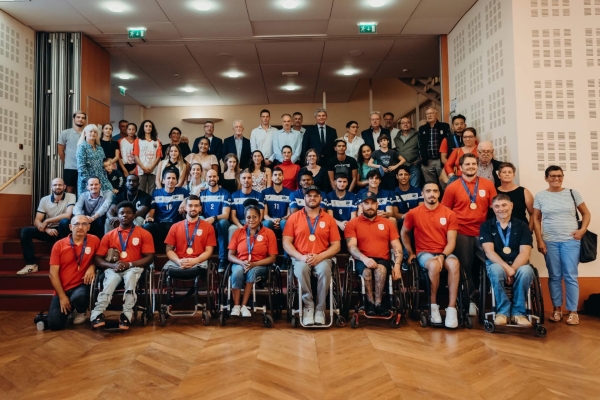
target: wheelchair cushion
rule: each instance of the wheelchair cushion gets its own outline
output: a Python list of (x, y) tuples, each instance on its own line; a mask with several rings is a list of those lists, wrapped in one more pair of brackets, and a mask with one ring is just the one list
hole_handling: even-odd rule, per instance
[(174, 279), (186, 280), (190, 280), (194, 279), (199, 276), (206, 276), (206, 268), (202, 268), (194, 267), (189, 269), (176, 269), (170, 268), (167, 272), (168, 276)]

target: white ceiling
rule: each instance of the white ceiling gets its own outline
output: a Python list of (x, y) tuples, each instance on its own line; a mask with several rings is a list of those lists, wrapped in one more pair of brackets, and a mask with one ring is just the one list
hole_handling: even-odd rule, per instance
[[(114, 102), (152, 106), (218, 105), (320, 102), (325, 90), (329, 102), (344, 102), (349, 100), (359, 79), (439, 76), (439, 35), (448, 33), (477, 0), (388, 0), (384, 6), (377, 8), (370, 7), (369, 0), (298, 0), (298, 8), (291, 10), (283, 8), (280, 0), (207, 0), (214, 6), (207, 12), (198, 11), (193, 6), (197, 0), (33, 0), (10, 2), (0, 1), (0, 9), (37, 31), (83, 32), (110, 52)], [(127, 39), (127, 27), (147, 27), (146, 42)], [(357, 25), (359, 21), (378, 22), (376, 35), (359, 35)], [(121, 14), (109, 11), (106, 4), (116, 1), (127, 7)], [(357, 73), (351, 76), (340, 75), (339, 70), (352, 67)], [(223, 75), (232, 69), (243, 75), (234, 79)], [(116, 88), (120, 85), (127, 87), (127, 97), (119, 96)], [(133, 79), (123, 81), (116, 76), (120, 73), (129, 73)], [(299, 88), (293, 92), (282, 88), (290, 83)], [(182, 92), (183, 86), (198, 89), (192, 93)], [(299, 72), (295, 77), (282, 76), (282, 72)], [(352, 57), (349, 52), (358, 50), (363, 54)]]

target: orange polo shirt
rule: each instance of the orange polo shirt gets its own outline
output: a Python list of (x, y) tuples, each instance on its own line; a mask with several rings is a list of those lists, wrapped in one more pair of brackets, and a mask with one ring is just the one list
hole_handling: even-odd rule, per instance
[[(263, 226), (258, 232), (255, 240), (254, 235), (250, 235), (250, 243), (254, 245), (252, 252), (252, 262), (264, 260), (266, 258), (270, 255), (278, 255), (278, 249), (276, 237), (273, 231)], [(236, 250), (236, 256), (245, 262), (248, 258), (247, 231), (246, 232), (247, 225), (245, 225), (243, 229), (239, 229), (235, 231), (228, 246), (228, 250)]]
[(71, 235), (56, 242), (52, 248), (50, 259), (50, 265), (59, 265), (59, 277), (63, 290), (66, 291), (78, 286), (83, 283), (83, 278), (88, 268), (93, 262), (94, 257), (100, 244), (100, 239), (93, 235), (87, 234), (87, 241), (81, 264), (78, 270), (78, 261), (83, 248), (83, 242), (79, 245), (75, 245), (74, 249), (71, 247), (70, 240)]
[(209, 246), (216, 247), (216, 236), (213, 226), (201, 219), (192, 246), (193, 251), (192, 254), (187, 254), (186, 251), (188, 247), (186, 240), (186, 227), (188, 230), (190, 237), (193, 235), (196, 222), (190, 222), (186, 219), (171, 226), (164, 243), (175, 247), (174, 251), (180, 259), (193, 258), (197, 258), (204, 252), (206, 247)]
[(376, 216), (372, 221), (363, 215), (350, 220), (345, 227), (344, 234), (344, 238), (356, 238), (360, 252), (369, 257), (390, 260), (390, 242), (399, 238), (397, 227), (389, 219)]
[[(313, 242), (309, 241), (310, 231), (306, 219), (306, 211), (303, 209), (294, 213), (289, 217), (284, 230), (283, 235), (293, 238), (294, 247), (303, 255), (310, 254), (318, 254), (323, 252), (330, 247), (331, 242), (340, 241), (341, 239), (337, 225), (334, 218), (321, 209), (319, 213), (319, 219), (315, 231), (316, 240)], [(311, 227), (315, 222), (315, 218), (310, 218)]]
[(471, 201), (461, 182), (463, 179), (459, 179), (449, 185), (443, 195), (442, 204), (454, 211), (456, 214), (458, 222), (458, 233), (467, 236), (479, 236), (480, 225), (487, 220), (488, 211), (492, 203), (492, 199), (498, 194), (492, 182), (484, 178), (478, 178), (467, 183), (470, 193), (474, 193), (477, 179), (479, 181), (476, 198), (477, 209), (473, 210), (469, 208)]
[(121, 254), (122, 250), (118, 232), (121, 232), (123, 242), (127, 242), (126, 249), (127, 257), (123, 258), (119, 258), (119, 261), (126, 262), (134, 262), (140, 260), (143, 254), (148, 254), (155, 253), (155, 250), (152, 235), (146, 230), (141, 227), (135, 227), (128, 230), (123, 230), (120, 226), (112, 230), (104, 236), (97, 251), (97, 255), (105, 258), (109, 248), (116, 248)]
[(458, 230), (458, 224), (456, 215), (453, 211), (441, 204), (433, 210), (428, 209), (423, 203), (417, 207), (409, 211), (404, 217), (403, 227), (409, 230), (414, 230), (415, 249), (417, 254), (423, 252), (442, 253), (447, 244), (447, 232), (453, 230)]

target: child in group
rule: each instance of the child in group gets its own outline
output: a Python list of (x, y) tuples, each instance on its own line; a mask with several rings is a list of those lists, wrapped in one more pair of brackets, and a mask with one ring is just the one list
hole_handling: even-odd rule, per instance
[(380, 174), (382, 177), (380, 185), (382, 189), (393, 192), (398, 185), (396, 178), (396, 169), (398, 168), (406, 162), (406, 160), (394, 150), (389, 149), (390, 139), (386, 134), (382, 134), (378, 138), (380, 149), (373, 152), (372, 156), (368, 163), (368, 167), (373, 168), (379, 168)]
[(123, 191), (125, 187), (125, 181), (124, 176), (118, 169), (114, 168), (114, 164), (110, 158), (104, 158), (103, 163), (104, 168), (107, 174), (108, 179), (113, 187), (113, 193), (116, 195)]

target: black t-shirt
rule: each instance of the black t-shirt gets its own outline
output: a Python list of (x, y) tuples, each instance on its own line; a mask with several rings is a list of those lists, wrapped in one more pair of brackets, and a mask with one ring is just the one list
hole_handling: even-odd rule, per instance
[(346, 156), (345, 160), (341, 161), (336, 157), (330, 160), (327, 165), (327, 171), (332, 171), (334, 174), (334, 178), (337, 173), (343, 173), (347, 175), (349, 183), (352, 179), (352, 170), (358, 170), (358, 164), (356, 160), (352, 157)]
[(116, 150), (119, 150), (119, 143), (116, 141), (109, 141), (101, 140), (100, 143), (103, 150), (106, 158), (110, 158), (112, 159), (114, 158), (116, 154)]
[(117, 205), (123, 201), (130, 201), (134, 204), (136, 208), (136, 213), (143, 206), (148, 207), (148, 211), (150, 209), (152, 198), (149, 194), (141, 190), (138, 190), (137, 196), (128, 195), (126, 190), (114, 196), (112, 204)]
[[(183, 158), (187, 157), (191, 152), (190, 148), (188, 144), (189, 143), (179, 142), (181, 143), (177, 144), (180, 150), (182, 157)], [(163, 158), (168, 158), (168, 149), (171, 144), (172, 143), (162, 144), (162, 152)]]
[(114, 170), (109, 174), (107, 176), (113, 188), (114, 189), (118, 189), (119, 193), (123, 191), (125, 187), (125, 182), (123, 174), (118, 170)]
[[(393, 166), (399, 163), (399, 154), (394, 150), (389, 150), (386, 152), (384, 152), (380, 149), (372, 153), (372, 158), (376, 160), (378, 165), (385, 167)], [(392, 174), (396, 174), (395, 170)]]
[[(509, 246), (511, 249), (511, 254), (504, 254), (503, 252), (504, 244), (496, 226), (496, 218), (492, 218), (484, 222), (480, 228), (480, 241), (482, 244), (491, 242), (494, 243), (494, 250), (505, 262), (513, 262), (519, 254), (521, 245), (528, 245), (533, 247), (533, 241), (531, 232), (528, 225), (519, 219), (511, 218), (510, 222), (511, 226), (511, 232), (509, 242)], [(507, 228), (502, 230), (505, 238), (508, 231), (508, 225)]]

